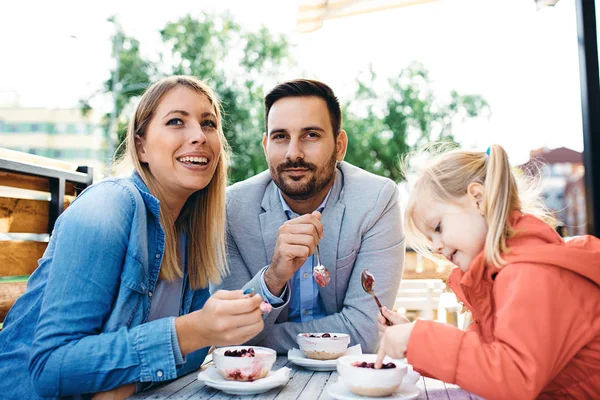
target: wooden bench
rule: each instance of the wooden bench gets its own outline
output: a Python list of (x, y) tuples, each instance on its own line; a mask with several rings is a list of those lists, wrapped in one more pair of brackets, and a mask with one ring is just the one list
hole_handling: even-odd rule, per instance
[(49, 236), (59, 215), (81, 191), (93, 183), (92, 169), (87, 167), (79, 167), (60, 161), (0, 148), (0, 328), (9, 309), (24, 291), (28, 277), (37, 267), (38, 261), (47, 247)]

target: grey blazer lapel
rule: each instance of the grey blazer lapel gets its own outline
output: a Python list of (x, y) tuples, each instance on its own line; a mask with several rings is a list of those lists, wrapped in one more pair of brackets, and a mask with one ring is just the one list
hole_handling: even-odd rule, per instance
[(329, 315), (338, 312), (337, 307), (336, 272), (337, 251), (343, 217), (345, 210), (345, 206), (341, 201), (343, 198), (343, 173), (338, 169), (336, 169), (336, 177), (328, 200), (321, 219), (324, 231), (324, 236), (319, 245), (322, 263), (329, 271), (331, 279), (330, 283), (325, 287), (319, 287), (319, 292), (324, 304), (326, 312)]
[(253, 272), (255, 274), (262, 268), (270, 262), (273, 255), (274, 249), (277, 239), (279, 227), (288, 220), (287, 219), (279, 198), (276, 185), (272, 182), (266, 188), (261, 205), (264, 212), (259, 215), (260, 224), (264, 247), (266, 254), (266, 264), (262, 265), (258, 264), (259, 269)]

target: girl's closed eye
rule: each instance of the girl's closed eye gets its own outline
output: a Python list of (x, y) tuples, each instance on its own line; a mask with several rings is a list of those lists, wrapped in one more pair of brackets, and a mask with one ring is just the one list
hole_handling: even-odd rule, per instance
[(174, 126), (182, 125), (184, 124), (182, 119), (178, 118), (173, 118), (168, 121), (167, 121), (166, 125), (169, 126), (169, 125)]

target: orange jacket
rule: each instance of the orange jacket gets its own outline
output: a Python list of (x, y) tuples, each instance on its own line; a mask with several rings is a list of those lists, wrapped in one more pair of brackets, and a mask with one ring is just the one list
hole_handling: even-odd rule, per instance
[(459, 299), (471, 310), (474, 322), (465, 332), (452, 326), (425, 320), (416, 321), (406, 352), (408, 361), (421, 373), (450, 383), (454, 383), (475, 394), (491, 399), (564, 399), (600, 399), (600, 240), (591, 236), (584, 236), (565, 243), (551, 227), (533, 216), (515, 213), (510, 220), (519, 233), (507, 242), (510, 250), (503, 256), (508, 264), (499, 269), (485, 265), (482, 253), (475, 258), (466, 274), (457, 268), (451, 273), (449, 284)]

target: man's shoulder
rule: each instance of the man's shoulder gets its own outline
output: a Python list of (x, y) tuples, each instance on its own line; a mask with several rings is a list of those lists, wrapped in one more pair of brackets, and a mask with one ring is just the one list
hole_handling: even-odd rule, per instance
[(227, 206), (229, 207), (233, 205), (242, 203), (247, 204), (253, 204), (260, 205), (265, 192), (268, 186), (273, 181), (268, 170), (266, 170), (252, 177), (229, 186), (226, 190)]
[(344, 191), (346, 192), (346, 196), (353, 198), (355, 194), (360, 196), (360, 194), (369, 191), (373, 193), (378, 193), (383, 190), (392, 194), (398, 192), (397, 186), (391, 179), (377, 175), (355, 166), (347, 162), (341, 162), (339, 167), (344, 177)]

